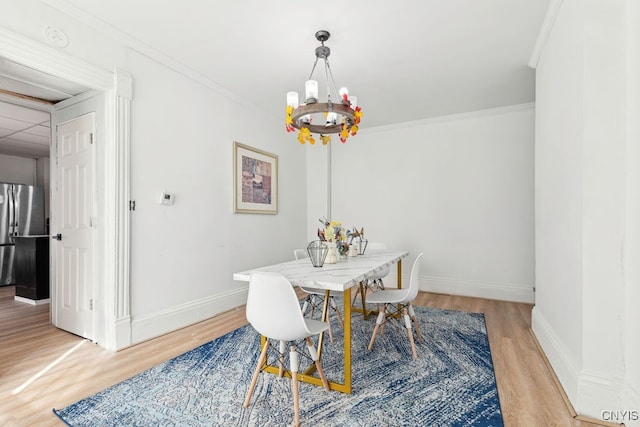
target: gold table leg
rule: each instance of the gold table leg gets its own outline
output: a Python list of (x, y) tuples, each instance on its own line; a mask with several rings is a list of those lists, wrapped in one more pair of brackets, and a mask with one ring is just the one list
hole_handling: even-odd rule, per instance
[(339, 390), (347, 393), (352, 393), (351, 352), (351, 288), (347, 288), (344, 292), (343, 296), (344, 314), (344, 390)]
[[(323, 307), (321, 319), (322, 321), (326, 322), (329, 315), (329, 307), (330, 291), (325, 289), (325, 294), (323, 303)], [(324, 336), (324, 332), (319, 334), (318, 347), (318, 354), (319, 360), (322, 352)]]

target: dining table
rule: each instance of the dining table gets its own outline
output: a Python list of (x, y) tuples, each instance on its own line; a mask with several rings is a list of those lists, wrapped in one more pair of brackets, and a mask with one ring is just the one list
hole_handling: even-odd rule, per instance
[[(363, 311), (367, 314), (364, 306), (366, 302), (363, 298), (361, 308), (352, 308), (351, 289), (356, 286), (362, 286), (366, 276), (393, 264), (397, 264), (397, 287), (401, 288), (402, 259), (409, 255), (408, 251), (388, 250), (370, 250), (361, 255), (340, 259), (335, 263), (329, 264), (325, 263), (322, 267), (314, 267), (308, 258), (284, 262), (250, 269), (232, 274), (235, 281), (249, 282), (253, 272), (267, 272), (280, 274), (289, 280), (294, 287), (306, 287), (325, 290), (325, 302), (321, 320), (325, 321), (328, 315), (327, 304), (330, 291), (343, 292), (344, 345), (343, 343), (344, 368), (344, 376), (342, 382), (337, 379), (328, 379), (330, 388), (344, 393), (352, 393), (351, 344), (351, 323), (353, 311)], [(298, 374), (298, 380), (322, 386), (321, 379), (306, 372)], [(278, 374), (280, 369), (274, 366), (265, 366), (265, 371)], [(319, 335), (318, 352), (321, 358), (322, 351), (323, 334)]]

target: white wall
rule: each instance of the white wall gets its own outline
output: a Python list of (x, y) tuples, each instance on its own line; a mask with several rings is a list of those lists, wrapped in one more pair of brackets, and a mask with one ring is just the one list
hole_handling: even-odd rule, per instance
[[(638, 253), (637, 219), (640, 185), (629, 176), (636, 176), (639, 167), (637, 128), (626, 121), (637, 122), (638, 104), (638, 42), (634, 28), (640, 23), (637, 11), (630, 19), (626, 9), (632, 2), (596, 0), (565, 0), (562, 4), (537, 66), (536, 123), (536, 280), (537, 296), (532, 321), (534, 331), (576, 411), (580, 414), (608, 421), (623, 421), (629, 425), (638, 424), (638, 369), (637, 314), (631, 314), (636, 305), (623, 303), (628, 298), (638, 295), (637, 257)], [(631, 98), (628, 88), (636, 88)]]
[[(569, 397), (575, 402), (577, 390), (577, 371), (582, 363), (582, 329), (583, 319), (582, 300), (582, 124), (582, 68), (583, 60), (582, 7), (575, 3), (565, 3), (553, 29), (552, 37), (545, 46), (544, 54), (536, 70), (536, 185), (536, 274), (536, 306), (533, 312), (533, 327)], [(550, 330), (542, 335), (540, 330)], [(546, 344), (544, 337), (551, 341)]]
[[(173, 328), (189, 310), (210, 315), (221, 308), (230, 308), (223, 300), (243, 305), (245, 283), (232, 282), (232, 274), (237, 271), (292, 259), (292, 249), (298, 246), (305, 229), (306, 206), (297, 202), (306, 198), (305, 175), (305, 154), (296, 140), (282, 131), (281, 122), (252, 109), (245, 109), (238, 103), (228, 99), (135, 52), (130, 52), (128, 67), (133, 76), (134, 86), (132, 141), (132, 197), (136, 202), (136, 210), (132, 216), (132, 312), (136, 337), (146, 338), (163, 323), (165, 328)], [(233, 144), (234, 140), (278, 155), (279, 171), (279, 211), (277, 215), (233, 214)], [(158, 204), (163, 189), (175, 194), (175, 204), (171, 206)], [(253, 125), (247, 126), (246, 116), (252, 116)]]
[[(640, 121), (636, 118), (640, 117), (640, 57), (640, 2), (633, 0), (627, 0), (627, 6), (626, 39), (628, 56), (626, 85), (627, 99), (626, 119), (627, 167), (627, 194), (626, 231), (627, 243), (625, 253), (624, 267), (626, 275), (625, 280), (625, 317), (623, 341), (624, 351), (624, 358), (626, 362), (625, 382), (621, 406), (625, 408), (640, 408), (640, 341), (638, 337), (638, 325), (640, 325), (640, 311), (638, 307), (640, 296), (640, 241)], [(638, 427), (640, 422), (628, 422), (627, 425)]]
[(17, 183), (17, 184), (34, 185), (36, 182), (36, 162), (34, 159), (0, 154), (0, 182)]
[[(207, 318), (219, 312), (245, 303), (246, 283), (232, 281), (232, 273), (252, 267), (292, 259), (292, 249), (300, 245), (306, 228), (305, 186), (305, 153), (283, 130), (282, 121), (254, 109), (229, 94), (212, 82), (204, 81), (175, 64), (170, 68), (123, 44), (124, 37), (110, 37), (107, 29), (95, 23), (88, 25), (35, 0), (25, 0), (4, 5), (0, 20), (0, 27), (45, 44), (41, 29), (49, 25), (65, 30), (70, 40), (65, 53), (106, 70), (120, 69), (133, 75), (133, 96), (131, 107), (131, 196), (136, 202), (136, 210), (131, 215), (131, 342), (135, 343)], [(278, 215), (233, 214), (232, 148), (234, 140), (279, 155), (279, 210)], [(177, 196), (173, 207), (159, 204), (158, 199), (162, 190), (173, 192)], [(99, 176), (98, 191), (105, 186), (104, 176)], [(252, 126), (247, 125), (246, 116), (252, 117)]]
[(45, 218), (49, 220), (50, 216), (50, 158), (40, 158), (36, 160), (36, 165), (35, 169), (37, 185), (42, 186), (44, 190), (45, 200)]
[[(420, 281), (422, 290), (517, 301), (533, 302), (533, 234), (533, 105), (521, 105), (505, 108), (400, 124), (388, 127), (364, 130), (343, 145), (334, 137), (332, 152), (332, 203), (333, 219), (342, 221), (348, 227), (364, 227), (368, 241), (385, 242), (389, 247), (410, 250), (408, 262), (403, 263), (403, 273), (408, 276), (414, 258), (421, 252), (425, 253)], [(308, 177), (315, 191), (309, 194), (309, 221), (307, 234), (312, 240), (319, 225), (317, 219), (325, 214), (324, 204), (326, 199), (325, 146), (308, 147), (309, 155)]]

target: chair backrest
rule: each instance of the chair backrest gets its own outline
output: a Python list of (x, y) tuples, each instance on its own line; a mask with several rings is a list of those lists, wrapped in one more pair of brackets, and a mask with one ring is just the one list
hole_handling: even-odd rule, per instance
[(413, 265), (410, 278), (409, 291), (405, 300), (406, 302), (413, 301), (417, 296), (419, 289), (419, 284), (418, 279), (420, 272), (420, 263), (423, 253), (420, 253), (413, 263)]
[(260, 334), (272, 339), (290, 341), (302, 339), (310, 335), (305, 323), (297, 296), (292, 285), (284, 276), (275, 273), (257, 272), (251, 274), (246, 309), (246, 316), (248, 321)]
[[(368, 278), (373, 279), (381, 279), (389, 275), (390, 271), (390, 267), (391, 266), (387, 265), (382, 268), (377, 270), (374, 272), (367, 275)], [(383, 243), (379, 242), (370, 242), (366, 245), (368, 250), (387, 250), (387, 245)]]
[(387, 249), (387, 245), (383, 243), (379, 242), (368, 242), (367, 247), (367, 249), (372, 250), (385, 250)]
[(294, 256), (296, 260), (307, 258), (310, 258), (306, 249), (294, 249)]

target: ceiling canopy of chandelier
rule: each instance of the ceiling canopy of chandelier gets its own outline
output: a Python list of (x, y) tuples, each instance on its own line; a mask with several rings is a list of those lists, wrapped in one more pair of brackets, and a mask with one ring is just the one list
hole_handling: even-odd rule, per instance
[[(349, 96), (347, 88), (343, 87), (337, 91), (329, 63), (330, 48), (323, 44), (331, 37), (329, 32), (325, 30), (316, 31), (315, 38), (322, 43), (315, 51), (316, 58), (308, 80), (305, 83), (305, 92), (304, 101), (300, 104), (297, 92), (287, 92), (286, 128), (289, 133), (299, 129), (298, 140), (302, 145), (306, 142), (314, 144), (313, 134), (318, 134), (324, 146), (330, 142), (330, 134), (339, 134), (340, 141), (345, 143), (348, 137), (357, 133), (362, 113), (355, 96)], [(324, 61), (327, 98), (326, 102), (319, 102), (318, 89), (318, 82), (312, 79), (319, 59)], [(332, 94), (336, 97), (332, 101)]]

